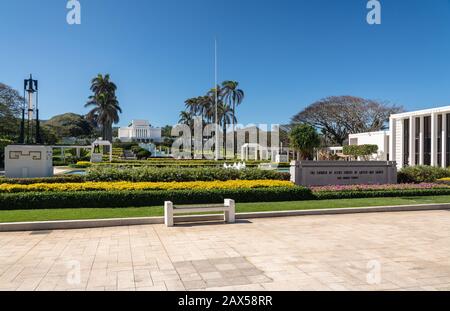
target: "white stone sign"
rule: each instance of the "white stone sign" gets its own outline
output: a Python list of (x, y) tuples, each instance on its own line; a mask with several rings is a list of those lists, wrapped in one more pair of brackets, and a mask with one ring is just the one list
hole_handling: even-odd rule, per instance
[(339, 185), (370, 184), (397, 184), (397, 168), (395, 162), (380, 161), (358, 162), (336, 161), (293, 161), (291, 164), (291, 181), (300, 186), (316, 186)]
[(51, 147), (38, 145), (10, 145), (5, 148), (5, 175), (9, 178), (24, 178), (47, 177), (53, 176), (53, 152)]

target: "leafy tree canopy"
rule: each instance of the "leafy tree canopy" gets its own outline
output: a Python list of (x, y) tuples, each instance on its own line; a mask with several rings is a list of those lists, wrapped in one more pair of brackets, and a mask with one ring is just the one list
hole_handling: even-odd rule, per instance
[(0, 82), (0, 138), (2, 137), (11, 139), (15, 139), (19, 136), (20, 128), (20, 116), (21, 108), (23, 104), (23, 97), (19, 93), (19, 92), (4, 84)]
[(308, 124), (300, 124), (293, 127), (289, 135), (290, 139), (291, 147), (299, 152), (302, 160), (312, 159), (313, 155), (314, 149), (320, 146), (320, 137), (315, 128)]
[(404, 108), (386, 103), (362, 98), (351, 96), (334, 96), (323, 99), (312, 104), (294, 116), (292, 119), (292, 124), (305, 123), (311, 125), (320, 131), (325, 136), (327, 143), (332, 144), (343, 145), (348, 138), (349, 134), (386, 130), (388, 126), (388, 121), (391, 114), (402, 112)]

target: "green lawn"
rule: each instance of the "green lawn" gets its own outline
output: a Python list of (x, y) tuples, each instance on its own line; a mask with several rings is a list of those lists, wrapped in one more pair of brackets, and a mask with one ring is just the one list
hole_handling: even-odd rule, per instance
[[(272, 203), (246, 203), (237, 205), (237, 212), (285, 211), (292, 210), (324, 209), (331, 208), (341, 208), (402, 205), (440, 203), (450, 203), (450, 196), (441, 196), (431, 197), (381, 198), (355, 199), (328, 200), (318, 201), (282, 202)], [(125, 208), (105, 208), (91, 209), (93, 208), (67, 209), (37, 210), (5, 211), (0, 211), (0, 222), (44, 221), (49, 220), (67, 220), (90, 219), (117, 218), (163, 216), (163, 209), (160, 205), (159, 207)]]

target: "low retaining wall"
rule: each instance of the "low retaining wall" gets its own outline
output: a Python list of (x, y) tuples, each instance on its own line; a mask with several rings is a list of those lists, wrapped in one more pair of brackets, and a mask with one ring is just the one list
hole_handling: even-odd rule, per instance
[[(109, 227), (126, 226), (143, 225), (164, 224), (164, 217), (149, 217), (145, 218), (104, 219), (94, 220), (53, 221), (37, 222), (0, 223), (0, 232), (32, 231), (47, 230), (57, 230), (80, 229)], [(393, 206), (374, 207), (358, 208), (346, 208), (311, 210), (283, 211), (248, 213), (244, 213), (236, 214), (236, 219), (248, 219), (265, 218), (282, 217), (301, 216), (324, 215), (352, 214), (361, 213), (401, 212), (416, 211), (450, 210), (450, 204), (428, 204), (426, 205), (415, 205)], [(202, 215), (198, 216), (180, 216), (175, 218), (175, 223), (199, 222), (210, 221), (223, 221), (223, 215)]]

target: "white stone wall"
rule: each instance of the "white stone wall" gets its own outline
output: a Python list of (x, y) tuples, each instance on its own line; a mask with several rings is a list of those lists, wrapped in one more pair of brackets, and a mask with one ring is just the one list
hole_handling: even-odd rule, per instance
[(48, 146), (28, 145), (10, 145), (5, 148), (5, 176), (11, 178), (25, 178), (48, 177), (53, 176), (53, 154), (52, 147)]

